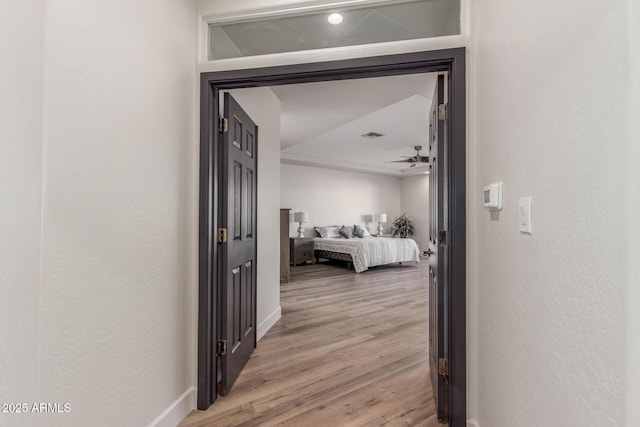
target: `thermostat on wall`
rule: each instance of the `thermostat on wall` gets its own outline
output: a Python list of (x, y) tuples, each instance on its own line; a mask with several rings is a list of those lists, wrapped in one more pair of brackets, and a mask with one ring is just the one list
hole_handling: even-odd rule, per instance
[(496, 182), (498, 183), (493, 183), (488, 186), (484, 187), (483, 196), (483, 202), (484, 206), (492, 210), (498, 210), (502, 209), (502, 182)]

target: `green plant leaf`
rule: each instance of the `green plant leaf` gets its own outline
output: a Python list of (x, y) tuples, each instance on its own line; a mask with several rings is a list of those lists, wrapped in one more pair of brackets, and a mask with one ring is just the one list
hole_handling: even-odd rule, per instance
[(402, 215), (394, 219), (393, 224), (392, 222), (391, 232), (394, 237), (404, 238), (411, 237), (415, 234), (415, 227), (413, 223), (409, 217), (404, 212)]

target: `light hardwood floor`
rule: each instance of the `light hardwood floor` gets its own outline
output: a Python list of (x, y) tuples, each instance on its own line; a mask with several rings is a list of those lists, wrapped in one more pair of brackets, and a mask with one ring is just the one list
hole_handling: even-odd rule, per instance
[(374, 268), (359, 274), (342, 266), (321, 264), (293, 267), (291, 282), (282, 285), (281, 296), (282, 318), (263, 338), (229, 394), (222, 397), (207, 411), (194, 411), (181, 423), (181, 427), (220, 426), (439, 426), (436, 419), (429, 376), (427, 335), (428, 331), (428, 261), (424, 258), (421, 263)]

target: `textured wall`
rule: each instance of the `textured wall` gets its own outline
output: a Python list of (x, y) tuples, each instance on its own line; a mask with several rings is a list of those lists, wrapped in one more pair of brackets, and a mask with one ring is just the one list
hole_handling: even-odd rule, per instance
[(634, 0), (630, 0), (630, 37), (631, 45), (629, 50), (632, 60), (630, 69), (631, 83), (630, 97), (631, 103), (628, 113), (629, 122), (628, 127), (630, 134), (627, 159), (628, 181), (626, 199), (628, 200), (627, 213), (628, 242), (627, 246), (626, 285), (626, 292), (624, 297), (626, 313), (626, 381), (626, 409), (625, 426), (636, 426), (640, 425), (640, 395), (640, 344), (640, 312), (638, 308), (640, 301), (640, 239), (640, 225), (638, 221), (640, 214), (640, 161), (640, 129), (637, 120), (640, 115), (640, 4)]
[(280, 171), (280, 102), (270, 88), (232, 89), (231, 94), (258, 125), (258, 238), (257, 287), (257, 308), (258, 340), (280, 318), (279, 227)]
[(429, 175), (416, 175), (418, 176), (403, 177), (401, 180), (401, 211), (406, 213), (413, 221), (416, 229), (416, 235), (413, 237), (422, 252), (428, 249), (429, 217)]
[(196, 174), (194, 124), (195, 12), (193, 2), (186, 0), (105, 1), (95, 0), (79, 2), (64, 0), (48, 3), (45, 34), (44, 191), (41, 309), (41, 361), (42, 397), (47, 401), (72, 403), (72, 413), (44, 419), (44, 425), (87, 426), (148, 425), (192, 386), (195, 358), (192, 332), (195, 282), (195, 212)]
[[(42, 25), (44, 6), (37, 0), (9, 0), (1, 2), (0, 23), (0, 402), (35, 402), (38, 397), (38, 300), (40, 261), (42, 122)], [(22, 415), (0, 414), (0, 426), (33, 426), (33, 418)]]
[[(365, 223), (365, 216), (380, 213), (387, 213), (387, 223), (382, 224), (387, 234), (392, 222), (400, 213), (402, 188), (400, 178), (370, 174), (288, 164), (281, 164), (281, 207), (290, 208), (294, 211), (305, 211), (309, 213), (310, 222), (304, 225), (306, 231), (304, 236), (312, 236), (311, 230), (314, 226), (360, 224), (366, 225), (371, 233), (377, 234), (378, 223), (370, 222)], [(291, 222), (290, 227), (290, 235), (297, 235), (298, 224)]]
[[(482, 186), (499, 179), (504, 182), (504, 210), (494, 217), (480, 207), (477, 217), (478, 367), (478, 418), (481, 426), (621, 426), (623, 414), (622, 297), (624, 241), (625, 171), (628, 77), (627, 2), (605, 2), (594, 0), (519, 2), (488, 0), (475, 8), (474, 35), (476, 108), (476, 183), (469, 191), (481, 192)], [(517, 202), (521, 196), (533, 196), (533, 236), (518, 233)]]

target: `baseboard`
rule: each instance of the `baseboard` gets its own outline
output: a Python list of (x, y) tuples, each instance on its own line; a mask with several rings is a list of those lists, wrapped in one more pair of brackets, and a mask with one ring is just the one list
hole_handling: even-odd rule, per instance
[(176, 427), (190, 412), (196, 408), (196, 388), (192, 386), (166, 409), (153, 421), (147, 427)]
[(480, 427), (479, 422), (475, 419), (468, 419), (467, 422), (467, 427)]
[(281, 308), (279, 305), (276, 310), (272, 313), (262, 322), (258, 325), (257, 330), (257, 340), (260, 340), (266, 333), (270, 329), (274, 326), (281, 317)]

